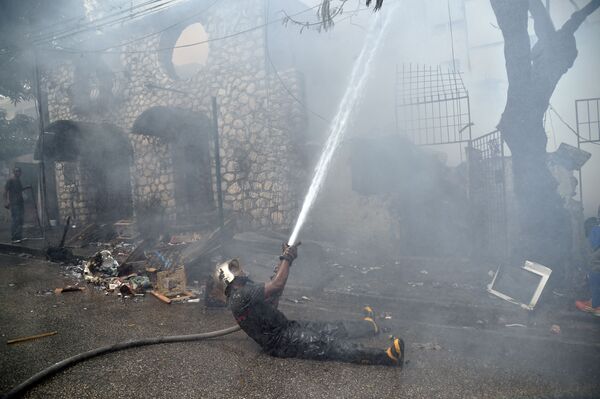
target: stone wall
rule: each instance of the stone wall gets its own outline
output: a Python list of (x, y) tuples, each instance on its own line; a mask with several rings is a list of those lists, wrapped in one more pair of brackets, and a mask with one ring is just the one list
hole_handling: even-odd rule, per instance
[(95, 199), (96, 189), (83, 165), (79, 162), (65, 162), (55, 162), (56, 174), (56, 183), (60, 190), (58, 190), (58, 204), (62, 219), (68, 216), (72, 216), (72, 223), (88, 223), (96, 220), (95, 205)]
[(133, 196), (136, 207), (153, 204), (159, 204), (162, 209), (164, 209), (167, 220), (174, 221), (176, 213), (175, 194), (171, 149), (169, 144), (156, 137), (132, 134), (130, 137), (133, 147), (134, 159), (131, 169), (131, 176), (133, 183)]
[[(91, 90), (89, 83), (109, 74), (98, 72), (98, 65), (108, 65), (101, 55), (75, 56), (50, 73), (46, 80), (51, 121), (62, 119), (111, 123), (129, 133), (135, 121), (146, 109), (156, 106), (179, 108), (200, 114), (209, 119), (211, 115), (211, 97), (216, 96), (219, 108), (218, 123), (220, 138), (221, 173), (225, 209), (241, 212), (255, 225), (289, 226), (295, 217), (298, 206), (297, 190), (302, 177), (298, 148), (304, 132), (306, 117), (304, 107), (291, 97), (286, 88), (298, 98), (303, 98), (303, 83), (296, 71), (281, 73), (285, 88), (278, 78), (266, 72), (264, 31), (257, 29), (227, 39), (211, 41), (207, 63), (196, 75), (188, 79), (180, 79), (169, 72), (167, 52), (155, 50), (173, 45), (176, 37), (170, 42), (160, 35), (122, 47), (116, 68), (111, 60), (111, 82), (105, 82), (94, 99), (88, 99), (84, 94)], [(222, 2), (188, 23), (201, 22), (210, 38), (221, 37), (264, 24), (264, 3), (260, 0), (245, 0), (236, 2)], [(144, 144), (161, 146), (155, 142), (131, 136), (135, 159), (131, 169), (134, 205), (161, 191), (160, 185), (172, 184), (172, 180), (144, 159), (156, 156), (166, 163), (167, 154), (161, 149), (141, 149)], [(215, 156), (211, 142), (211, 183), (216, 204), (216, 183)], [(173, 194), (167, 189), (160, 199), (173, 214)], [(58, 178), (58, 192), (69, 191)]]

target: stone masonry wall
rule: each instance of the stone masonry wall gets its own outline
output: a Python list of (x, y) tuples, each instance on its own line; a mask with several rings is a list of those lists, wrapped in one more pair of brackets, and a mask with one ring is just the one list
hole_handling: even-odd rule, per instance
[[(134, 201), (140, 201), (147, 203), (145, 204), (158, 202), (165, 212), (166, 219), (173, 221), (176, 213), (174, 177), (173, 176), (173, 167), (170, 144), (163, 142), (160, 138), (140, 135), (129, 135), (133, 146), (134, 160), (131, 170), (131, 175), (133, 183)], [(139, 202), (135, 205), (141, 205)]]
[(95, 207), (95, 187), (85, 170), (85, 167), (79, 162), (56, 162), (56, 183), (60, 190), (58, 190), (58, 204), (62, 219), (70, 216), (73, 218), (72, 223), (88, 223), (96, 220)]
[[(159, 35), (122, 47), (118, 68), (114, 68), (112, 91), (108, 108), (96, 107), (86, 114), (77, 113), (77, 99), (73, 92), (78, 86), (78, 63), (82, 57), (77, 56), (50, 73), (46, 82), (51, 121), (63, 119), (111, 123), (129, 133), (136, 118), (147, 109), (154, 106), (163, 106), (186, 109), (210, 119), (211, 97), (216, 96), (219, 107), (218, 120), (225, 209), (242, 212), (255, 225), (272, 225), (289, 227), (296, 215), (298, 204), (297, 192), (302, 174), (298, 153), (299, 141), (304, 130), (306, 117), (303, 107), (290, 96), (277, 78), (266, 74), (264, 33), (260, 28), (226, 39), (209, 42), (208, 62), (196, 75), (188, 79), (180, 79), (169, 74), (161, 55), (165, 51), (154, 51), (166, 45)], [(210, 39), (221, 37), (264, 24), (263, 0), (244, 0), (235, 2), (222, 2), (188, 23), (201, 22)], [(132, 188), (134, 205), (153, 193), (151, 187), (161, 192), (161, 185), (173, 184), (167, 175), (157, 171), (146, 158), (153, 151), (141, 149), (146, 140), (130, 135), (135, 159), (132, 168)], [(303, 98), (302, 81), (294, 70), (280, 73), (289, 90), (298, 98)], [(211, 142), (212, 185), (216, 202), (216, 176), (213, 146)], [(166, 188), (162, 201), (171, 209), (174, 200), (172, 192)], [(157, 149), (155, 155), (165, 162), (166, 154)], [(59, 193), (67, 190), (59, 181)], [(97, 63), (103, 62), (101, 54)]]

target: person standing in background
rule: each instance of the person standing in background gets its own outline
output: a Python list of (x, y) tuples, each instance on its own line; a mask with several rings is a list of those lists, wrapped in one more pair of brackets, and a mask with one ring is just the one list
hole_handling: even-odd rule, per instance
[(586, 238), (587, 238), (589, 247), (588, 260), (590, 271), (588, 275), (588, 279), (591, 296), (591, 300), (578, 300), (575, 304), (578, 309), (584, 312), (591, 313), (596, 316), (600, 316), (600, 227), (598, 218), (593, 217), (586, 220), (584, 225)]
[(23, 226), (24, 218), (24, 204), (23, 191), (29, 188), (29, 186), (23, 188), (20, 178), (22, 172), (18, 166), (13, 169), (13, 176), (5, 183), (4, 198), (4, 204), (5, 208), (10, 210), (11, 220), (11, 238), (13, 243), (18, 243), (22, 241)]

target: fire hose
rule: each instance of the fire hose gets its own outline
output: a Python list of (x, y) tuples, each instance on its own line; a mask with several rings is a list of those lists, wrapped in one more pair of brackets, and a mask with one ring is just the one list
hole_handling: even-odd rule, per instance
[[(127, 341), (98, 348), (69, 357), (35, 374), (2, 396), (2, 399), (6, 399), (19, 397), (28, 390), (44, 379), (65, 369), (85, 360), (102, 355), (127, 349), (158, 344), (197, 341), (224, 336), (239, 331), (241, 328), (237, 325), (231, 327), (210, 332), (186, 335), (182, 335), (159, 337)], [(290, 247), (297, 247), (302, 243), (298, 242)], [(277, 272), (277, 266), (274, 271)]]
[(127, 349), (158, 344), (197, 341), (224, 336), (240, 330), (240, 326), (235, 326), (210, 332), (186, 335), (167, 336), (127, 341), (94, 349), (89, 351), (80, 353), (74, 356), (65, 359), (37, 373), (12, 389), (1, 397), (4, 399), (15, 398), (20, 397), (28, 390), (44, 379), (78, 363), (98, 356)]

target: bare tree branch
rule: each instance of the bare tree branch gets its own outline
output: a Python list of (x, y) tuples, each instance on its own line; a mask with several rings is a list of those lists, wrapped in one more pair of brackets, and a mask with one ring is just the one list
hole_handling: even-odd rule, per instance
[[(377, 11), (381, 8), (383, 4), (383, 0), (376, 0), (376, 4), (375, 5), (374, 10)], [(368, 7), (370, 4), (372, 0), (366, 0), (366, 6)]]
[(573, 34), (580, 26), (587, 17), (597, 9), (600, 7), (600, 0), (591, 0), (586, 6), (579, 10), (573, 13), (569, 19), (563, 25), (560, 29), (561, 32)]
[(550, 40), (555, 32), (555, 28), (552, 21), (548, 11), (544, 6), (540, 0), (529, 0), (529, 11), (533, 18), (534, 22), (534, 30), (537, 37), (541, 40)]

